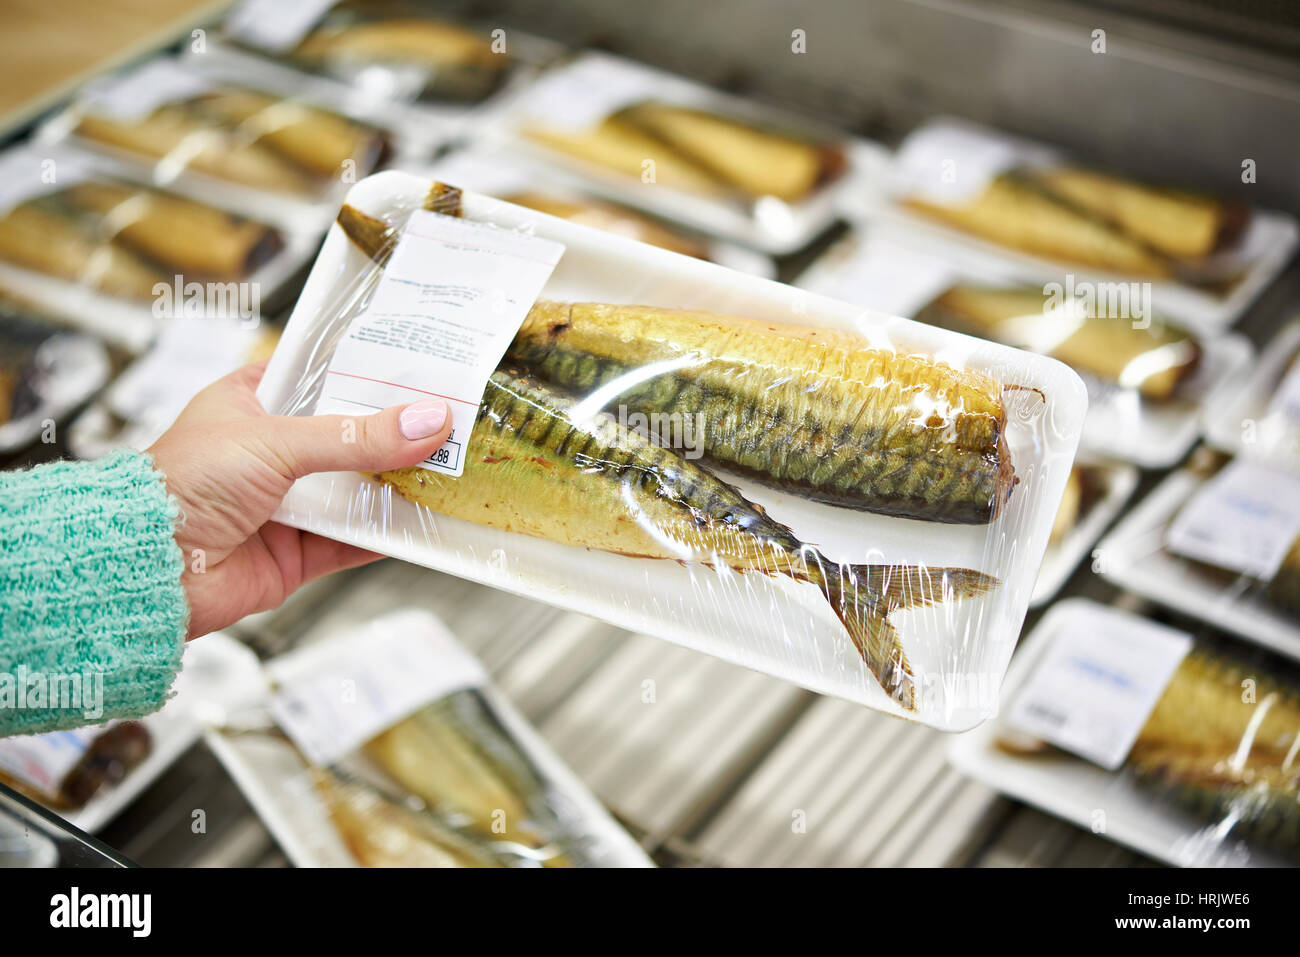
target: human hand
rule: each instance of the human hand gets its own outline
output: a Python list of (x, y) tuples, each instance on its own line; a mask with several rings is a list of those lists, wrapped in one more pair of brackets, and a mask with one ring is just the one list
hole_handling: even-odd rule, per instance
[(223, 628), (252, 613), (277, 607), (298, 587), (325, 574), (376, 560), (379, 554), (269, 521), (295, 479), (319, 471), (379, 471), (416, 465), (446, 440), (453, 423), (445, 402), (438, 398), (387, 409), (368, 416), (272, 416), (263, 409), (254, 392), (266, 366), (265, 361), (239, 369), (202, 390), (148, 451), (182, 512), (175, 535), (186, 565), (181, 579), (191, 607), (188, 639)]

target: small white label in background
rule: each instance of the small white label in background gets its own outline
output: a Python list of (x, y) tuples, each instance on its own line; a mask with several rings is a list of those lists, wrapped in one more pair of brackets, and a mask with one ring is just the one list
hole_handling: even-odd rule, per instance
[(1110, 771), (1121, 766), (1172, 676), (1192, 645), (1191, 636), (1129, 614), (1109, 609), (1082, 609), (1061, 621), (1059, 630), (1048, 636), (1051, 643), (1014, 701), (1006, 721), (1013, 727), (1073, 753)]
[(354, 319), (333, 354), (316, 414), (366, 414), (390, 406), (437, 396), (446, 399), (453, 415), (453, 430), (447, 442), (422, 467), (456, 477), (464, 470), (466, 450), (486, 384), (565, 250), (562, 244), (522, 233), (417, 209), (410, 218), (366, 312)]
[(1037, 165), (1050, 165), (1059, 162), (1058, 154), (1049, 148), (967, 124), (941, 122), (928, 125), (908, 136), (899, 149), (895, 162), (895, 188), (905, 196), (941, 205), (956, 204), (976, 198), (995, 177), (1011, 169)]
[(267, 665), (275, 687), (269, 708), (278, 723), (311, 762), (328, 766), (428, 704), (457, 691), (486, 685), (487, 679), (481, 663), (461, 647), (440, 620), (428, 612), (403, 609), (376, 620), (360, 634), (353, 633), (285, 656)]
[(618, 110), (635, 103), (664, 98), (666, 94), (656, 81), (656, 74), (640, 67), (602, 56), (586, 56), (538, 81), (526, 95), (521, 108), (540, 126), (573, 132), (582, 132), (590, 129)]
[(51, 796), (56, 796), (65, 777), (79, 762), (95, 738), (104, 733), (106, 727), (89, 727), (72, 730), (25, 736), (15, 736), (0, 740), (0, 768), (11, 776), (28, 784)]
[(832, 249), (798, 285), (813, 292), (893, 315), (914, 318), (921, 309), (954, 283), (956, 275), (953, 269), (932, 254), (902, 246), (869, 234), (865, 238), (848, 240)]
[(92, 163), (86, 158), (61, 150), (44, 151), (29, 147), (20, 147), (0, 155), (0, 216), (4, 216), (15, 207), (33, 198), (60, 191), (96, 176)]
[(224, 27), (227, 34), (250, 45), (272, 52), (281, 52), (295, 47), (338, 0), (245, 0), (226, 20)]
[(1238, 459), (1228, 464), (1192, 495), (1174, 518), (1166, 534), (1166, 545), (1169, 550), (1184, 557), (1267, 581), (1274, 577), (1291, 546), (1300, 535), (1300, 477), (1247, 459)]
[(116, 119), (128, 121), (143, 119), (165, 104), (184, 101), (209, 92), (212, 88), (211, 82), (184, 67), (174, 59), (161, 58), (149, 62), (126, 74), (93, 82), (86, 89), (81, 103), (91, 112)]

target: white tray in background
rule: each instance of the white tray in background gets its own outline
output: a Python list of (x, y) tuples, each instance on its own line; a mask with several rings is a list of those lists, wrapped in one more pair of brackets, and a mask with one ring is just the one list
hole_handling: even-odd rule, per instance
[(505, 38), (514, 63), (500, 88), (477, 103), (462, 104), (414, 101), (405, 102), (377, 93), (370, 93), (343, 80), (310, 72), (234, 44), (223, 36), (209, 37), (205, 52), (186, 51), (184, 61), (207, 75), (230, 80), (246, 77), (261, 88), (336, 111), (355, 120), (376, 124), (401, 133), (409, 159), (428, 158), (437, 148), (473, 132), (474, 126), (503, 107), (535, 78), (540, 69), (563, 54), (564, 48), (556, 42), (511, 29)]
[[(463, 196), (466, 218), (526, 229), (568, 248), (542, 294), (551, 299), (643, 303), (718, 311), (756, 319), (851, 331), (877, 346), (922, 353), (1026, 388), (1007, 392), (1009, 446), (1020, 480), (998, 521), (985, 527), (921, 523), (823, 505), (734, 478), (743, 493), (835, 561), (865, 561), (979, 568), (1002, 583), (980, 598), (896, 612), (894, 618), (920, 683), (915, 720), (952, 731), (972, 727), (995, 707), (996, 689), (1018, 634), (1077, 445), (1087, 402), (1079, 376), (1056, 360), (882, 315), (468, 192)], [(900, 715), (903, 710), (875, 683), (818, 589), (786, 580), (606, 554), (433, 515), (353, 472), (314, 475), (296, 483), (276, 515), (277, 520), (660, 637), (802, 685)], [(378, 271), (336, 225), (330, 233), (260, 387), (259, 396), (269, 410), (285, 410), (302, 379), (320, 384), (319, 315), (363, 274), (376, 280)], [(355, 186), (348, 202), (379, 218), (421, 206), (430, 181), (390, 171)], [(952, 676), (974, 676), (955, 688)]]
[[(1165, 533), (1176, 512), (1207, 479), (1185, 468), (1171, 473), (1116, 525), (1098, 547), (1098, 566), (1103, 576), (1119, 587), (1127, 589), (1184, 614), (1199, 618), (1231, 633), (1296, 660), (1300, 660), (1300, 622), (1266, 601), (1259, 593), (1263, 586), (1253, 580), (1220, 576), (1164, 549)], [(1243, 594), (1247, 588), (1253, 589), (1253, 594)]]
[(1289, 427), (1279, 417), (1268, 417), (1268, 405), (1291, 360), (1300, 354), (1300, 319), (1287, 326), (1265, 346), (1251, 375), (1242, 377), (1238, 389), (1227, 394), (1221, 402), (1208, 406), (1204, 414), (1204, 428), (1207, 443), (1220, 451), (1252, 458), (1259, 457), (1295, 471), (1300, 471), (1300, 424)]
[[(824, 131), (844, 148), (847, 168), (832, 182), (828, 182), (800, 201), (788, 204), (769, 196), (750, 202), (723, 199), (654, 184), (644, 184), (601, 165), (556, 151), (521, 134), (522, 126), (534, 118), (529, 89), (525, 89), (475, 130), (487, 144), (522, 154), (550, 166), (571, 170), (591, 192), (777, 256), (795, 252), (837, 220), (843, 192), (869, 188), (887, 164), (887, 150), (872, 141)], [(541, 74), (537, 82), (544, 83), (557, 72), (598, 61), (621, 85), (636, 77), (644, 88), (646, 98), (711, 110), (764, 125), (787, 125), (797, 130), (800, 125), (798, 118), (623, 58), (600, 52), (586, 52)]]
[[(1254, 351), (1246, 337), (1233, 333), (1203, 334), (1171, 317), (1159, 317), (1198, 336), (1202, 351), (1200, 365), (1174, 398), (1161, 402), (1144, 399), (1136, 390), (1123, 390), (1083, 373), (1091, 397), (1080, 448), (1147, 468), (1168, 468), (1181, 460), (1199, 439), (1203, 409), (1217, 407), (1250, 366)], [(894, 314), (913, 316), (953, 283), (966, 282), (981, 285), (1019, 285), (1027, 278), (1006, 262), (995, 257), (959, 255), (949, 259), (944, 243), (929, 243), (924, 236), (888, 223), (860, 228), (831, 247), (794, 282), (797, 286)]]
[[(0, 288), (49, 312), (54, 317), (134, 353), (142, 352), (159, 332), (162, 320), (153, 314), (153, 301), (135, 301), (109, 295), (91, 287), (0, 260)], [(241, 212), (237, 213), (278, 230), (284, 246), (240, 282), (256, 283), (261, 301), (268, 301), (311, 260), (319, 246), (323, 223), (314, 225)], [(141, 186), (151, 185), (139, 165), (120, 161), (68, 145), (58, 147), (55, 156), (66, 156), (106, 177)], [(176, 191), (218, 209), (231, 210), (219, 197), (194, 195)]]
[[(1109, 771), (1060, 750), (1031, 756), (1016, 756), (997, 748), (998, 721), (990, 721), (971, 731), (951, 738), (947, 757), (958, 770), (1008, 795), (1092, 831), (1095, 811), (1105, 811), (1103, 836), (1174, 866), (1290, 866), (1282, 857), (1217, 834), (1217, 825), (1162, 803), (1124, 774)], [(1023, 644), (1008, 673), (1003, 693), (1010, 702), (1048, 648), (1055, 632), (1069, 619), (1080, 614), (1128, 614), (1085, 599), (1072, 598), (1052, 607)]]
[[(203, 736), (291, 861), (298, 867), (358, 866), (330, 817), (327, 807), (306, 778), (307, 766), (295, 748), (286, 741), (247, 729), (271, 727), (267, 673), (259, 662), (243, 662), (241, 687), (231, 687), (225, 700), (214, 696), (209, 703)], [(540, 774), (575, 811), (611, 867), (649, 867), (654, 865), (636, 841), (626, 832), (509, 701), (491, 685), (476, 689), (486, 698), (503, 727)], [(365, 635), (338, 628), (322, 639), (312, 640), (292, 651), (299, 665), (330, 660)]]
[(1090, 473), (1090, 478), (1101, 486), (1098, 496), (1082, 513), (1080, 519), (1057, 544), (1049, 544), (1030, 599), (1030, 608), (1037, 608), (1051, 600), (1066, 582), (1082, 560), (1089, 556), (1091, 547), (1121, 511), (1136, 487), (1138, 480), (1138, 470), (1132, 465), (1109, 462), (1082, 455), (1076, 461), (1076, 467)]
[[(585, 177), (540, 162), (500, 146), (482, 143), (475, 147), (448, 153), (426, 167), (404, 169), (404, 171), (458, 185), (487, 195), (500, 196), (531, 191), (578, 199), (591, 195)], [(705, 238), (710, 260), (722, 266), (770, 279), (776, 277), (776, 266), (770, 256), (749, 248), (721, 240)], [(682, 229), (669, 224), (668, 229)], [(685, 235), (693, 235), (686, 229)]]
[[(892, 195), (897, 175), (892, 168), (881, 171), (876, 188), (843, 191), (840, 211), (849, 221), (866, 224), (888, 222), (916, 231), (920, 239), (945, 258), (966, 259), (977, 265), (990, 259), (1001, 260), (1021, 278), (1031, 282), (1059, 281), (1067, 273), (1074, 275), (1077, 281), (1112, 282), (1151, 281), (1154, 310), (1183, 321), (1188, 327), (1208, 336), (1229, 328), (1287, 265), (1300, 237), (1295, 218), (1283, 212), (1252, 208), (1250, 222), (1239, 246), (1252, 252), (1250, 264), (1241, 278), (1224, 296), (1171, 280), (1154, 280), (1102, 271), (1095, 268), (1018, 251), (969, 234), (905, 207)], [(953, 121), (935, 118), (935, 124)]]

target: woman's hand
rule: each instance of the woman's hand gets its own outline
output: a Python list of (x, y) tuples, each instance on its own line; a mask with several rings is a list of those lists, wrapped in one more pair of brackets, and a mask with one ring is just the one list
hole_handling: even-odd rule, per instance
[(189, 638), (223, 628), (254, 612), (275, 608), (300, 585), (331, 572), (360, 565), (381, 557), (375, 553), (268, 521), (295, 480), (311, 473), (331, 471), (375, 471), (412, 466), (428, 457), (448, 436), (452, 421), (446, 405), (440, 398), (387, 409), (369, 416), (272, 417), (261, 406), (254, 393), (265, 367), (265, 362), (245, 367), (208, 386), (192, 400), (168, 431), (148, 451), (181, 509), (176, 536), (186, 565), (182, 578), (190, 606)]

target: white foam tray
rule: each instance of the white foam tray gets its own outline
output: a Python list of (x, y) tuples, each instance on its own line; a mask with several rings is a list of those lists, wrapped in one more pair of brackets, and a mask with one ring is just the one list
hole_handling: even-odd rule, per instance
[(1168, 551), (1164, 546), (1166, 530), (1176, 513), (1206, 479), (1185, 468), (1171, 473), (1119, 522), (1099, 545), (1098, 569), (1112, 583), (1294, 659), (1300, 660), (1300, 622), (1269, 603), (1258, 593), (1262, 586), (1250, 579), (1222, 577)]
[[(591, 191), (695, 228), (775, 255), (794, 253), (836, 221), (845, 193), (868, 187), (887, 164), (887, 150), (873, 141), (842, 135), (834, 137), (843, 145), (848, 169), (801, 201), (788, 204), (767, 196), (752, 203), (722, 199), (637, 181), (602, 166), (553, 150), (521, 134), (524, 124), (537, 119), (529, 105), (530, 90), (525, 89), (476, 128), (476, 135), (496, 148), (504, 148), (558, 169), (567, 169)], [(628, 76), (640, 78), (647, 97), (707, 109), (762, 124), (781, 124), (782, 113), (635, 62), (600, 52), (587, 52), (542, 74), (538, 82), (545, 82), (553, 72), (599, 60), (625, 83)], [(797, 129), (799, 122), (786, 114), (783, 123)]]
[[(1011, 755), (997, 747), (998, 723), (991, 721), (974, 730), (951, 738), (947, 757), (958, 770), (1010, 796), (1092, 831), (1100, 810), (1104, 815), (1104, 827), (1099, 834), (1173, 866), (1288, 866), (1288, 860), (1219, 833), (1217, 827), (1176, 808), (1165, 806), (1125, 775), (1109, 771), (1062, 751), (1026, 756)], [(1128, 615), (1095, 602), (1075, 597), (1053, 606), (1023, 644), (1008, 673), (1004, 694), (1010, 702), (1048, 648), (1057, 630), (1068, 620), (1077, 615)]]
[[(1000, 261), (1022, 279), (1031, 282), (1059, 281), (1066, 272), (1075, 276), (1076, 281), (1113, 282), (1150, 281), (1143, 278), (1112, 273), (1076, 264), (1028, 254), (975, 237), (904, 207), (892, 194), (896, 173), (882, 168), (871, 187), (841, 192), (841, 213), (854, 223), (888, 222), (917, 232), (918, 238), (944, 257), (967, 261), (977, 268), (983, 263)], [(1253, 209), (1251, 221), (1239, 246), (1252, 252), (1250, 263), (1243, 277), (1224, 295), (1169, 280), (1151, 281), (1153, 306), (1157, 312), (1183, 321), (1187, 326), (1206, 336), (1228, 329), (1285, 267), (1300, 240), (1300, 230), (1294, 217), (1278, 211)]]
[[(291, 861), (298, 867), (349, 867), (358, 865), (331, 820), (327, 806), (310, 784), (302, 757), (287, 741), (246, 729), (270, 727), (268, 672), (250, 654), (242, 664), (240, 687), (228, 686), (226, 695), (211, 695), (205, 713), (204, 740), (222, 763)], [(503, 726), (535, 768), (583, 822), (609, 864), (618, 867), (653, 867), (647, 855), (546, 743), (514, 706), (491, 685), (479, 688)], [(337, 632), (330, 638), (311, 642), (292, 651), (297, 665), (310, 670), (315, 662), (328, 661), (364, 635)]]
[[(1010, 410), (1006, 432), (1020, 482), (998, 521), (989, 526), (956, 526), (905, 520), (821, 505), (736, 478), (744, 494), (834, 560), (974, 567), (999, 578), (1001, 585), (980, 598), (897, 612), (894, 618), (921, 686), (914, 719), (948, 730), (966, 729), (987, 716), (1019, 630), (1073, 458), (1086, 408), (1086, 392), (1077, 375), (1057, 361), (879, 314), (467, 192), (463, 198), (466, 218), (525, 229), (565, 245), (567, 250), (542, 294), (545, 298), (659, 304), (855, 332), (871, 345), (921, 353), (1024, 387), (1006, 394)], [(277, 520), (651, 634), (796, 683), (901, 715), (901, 708), (874, 682), (819, 590), (793, 581), (620, 556), (567, 546), (431, 514), (357, 474), (332, 472), (296, 482), (276, 516)], [(331, 230), (258, 392), (268, 410), (286, 409), (304, 377), (318, 386), (322, 374), (319, 319), (345, 288), (355, 293), (356, 277), (378, 272), (336, 225)], [(430, 187), (428, 180), (389, 171), (366, 179), (349, 193), (349, 203), (374, 217), (394, 216), (420, 206)], [(979, 685), (978, 695), (950, 683), (956, 675)]]

